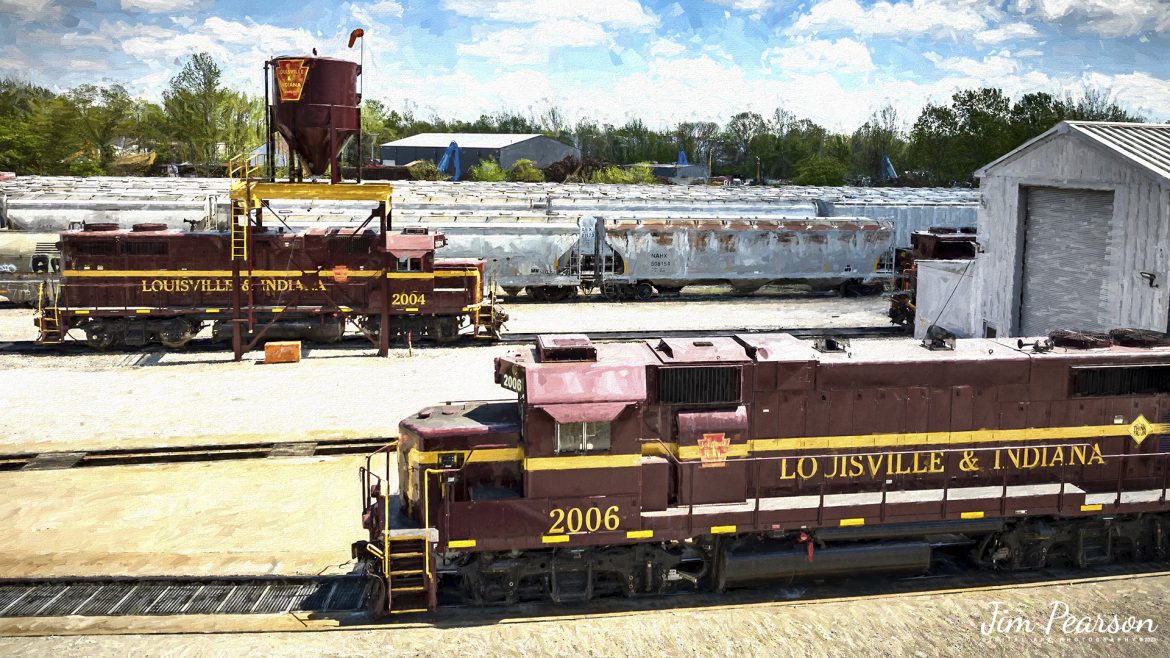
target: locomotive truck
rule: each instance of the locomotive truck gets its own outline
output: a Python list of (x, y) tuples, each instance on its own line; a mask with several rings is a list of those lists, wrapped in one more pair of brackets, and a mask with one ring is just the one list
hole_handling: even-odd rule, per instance
[(371, 455), (362, 471), (367, 538), (353, 545), (374, 584), (371, 606), (378, 614), (435, 610), (442, 590), (470, 602), (507, 604), (528, 600), (572, 601), (607, 595), (644, 595), (682, 589), (720, 590), (761, 582), (877, 572), (922, 573), (941, 544), (956, 548), (982, 569), (1029, 569), (1164, 557), (1170, 547), (1170, 503), (1166, 499), (1170, 434), (1170, 349), (1162, 340), (1124, 332), (1096, 343), (977, 339), (804, 341), (783, 333), (594, 344), (581, 335), (542, 336), (534, 346), (495, 360), (494, 378), (513, 397), (496, 401), (452, 402), (424, 408), (401, 422), (398, 441)]

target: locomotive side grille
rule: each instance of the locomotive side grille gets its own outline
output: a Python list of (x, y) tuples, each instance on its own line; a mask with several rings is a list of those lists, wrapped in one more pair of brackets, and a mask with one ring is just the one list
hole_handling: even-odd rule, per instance
[(168, 243), (160, 241), (132, 241), (123, 244), (123, 253), (126, 255), (154, 255), (163, 256), (168, 254)]
[(740, 401), (741, 376), (739, 367), (720, 367), (702, 366), (700, 367), (677, 367), (660, 369), (658, 380), (658, 397), (660, 402), (669, 404), (676, 403), (728, 403)]
[(35, 245), (35, 253), (58, 253), (57, 242), (37, 242)]
[(87, 240), (73, 243), (72, 246), (74, 253), (82, 255), (89, 255), (112, 256), (117, 255), (117, 243), (112, 240), (97, 240), (91, 241)]
[(1073, 394), (1080, 396), (1107, 396), (1170, 393), (1170, 366), (1128, 366), (1124, 367), (1097, 367), (1073, 368)]

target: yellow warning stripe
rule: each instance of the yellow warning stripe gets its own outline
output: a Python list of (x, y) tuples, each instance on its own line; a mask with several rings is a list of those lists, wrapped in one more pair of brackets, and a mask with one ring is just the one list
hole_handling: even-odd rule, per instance
[[(1014, 443), (1032, 441), (1082, 440), (1105, 437), (1129, 436), (1130, 424), (1082, 426), (996, 430), (816, 437), (756, 440), (729, 446), (728, 457), (744, 457), (757, 453), (780, 451), (862, 448), (892, 448), (910, 446), (964, 445), (997, 442)], [(680, 446), (675, 443), (643, 443), (641, 454), (543, 457), (526, 458), (523, 448), (490, 449), (471, 451), (413, 452), (411, 457), (421, 463), (437, 463), (439, 454), (455, 452), (465, 455), (473, 454), (472, 462), (511, 461), (525, 460), (528, 470), (556, 470), (578, 468), (605, 468), (639, 466), (641, 457), (673, 454), (684, 460), (695, 460), (701, 458), (699, 446)], [(1149, 424), (1149, 434), (1170, 433), (1170, 424)]]
[(641, 455), (587, 455), (583, 456), (571, 456), (527, 458), (524, 465), (526, 470), (534, 471), (604, 468), (636, 467), (641, 465)]
[(473, 539), (468, 540), (454, 540), (448, 541), (447, 546), (452, 549), (465, 548), (474, 548), (478, 542)]

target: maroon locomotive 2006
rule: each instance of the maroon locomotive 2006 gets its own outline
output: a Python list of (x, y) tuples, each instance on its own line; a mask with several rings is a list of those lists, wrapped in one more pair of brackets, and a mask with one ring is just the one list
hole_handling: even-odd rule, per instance
[(363, 470), (368, 538), (353, 546), (375, 584), (372, 606), (381, 613), (434, 610), (441, 582), (473, 602), (566, 601), (605, 595), (657, 593), (681, 587), (718, 590), (764, 581), (881, 571), (924, 573), (940, 543), (959, 548), (978, 566), (1013, 569), (1151, 559), (1170, 549), (1170, 502), (1166, 501), (1170, 408), (1170, 347), (1123, 332), (1090, 348), (992, 339), (944, 340), (925, 345), (911, 340), (806, 341), (782, 334), (595, 344), (582, 336), (544, 336), (533, 347), (496, 360), (495, 380), (516, 399), (442, 404), (424, 409), (401, 422), (398, 441), (370, 457), (385, 456), (385, 471), (369, 461)]

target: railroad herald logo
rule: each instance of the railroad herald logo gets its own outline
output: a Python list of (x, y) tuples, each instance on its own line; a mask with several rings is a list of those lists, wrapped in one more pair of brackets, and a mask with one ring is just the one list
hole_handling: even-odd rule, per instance
[(730, 450), (730, 439), (723, 433), (706, 433), (698, 440), (698, 444), (701, 461), (701, 468), (722, 467), (726, 465), (727, 456)]
[(303, 59), (289, 59), (276, 61), (275, 76), (280, 100), (286, 102), (300, 100), (307, 77), (308, 67)]

